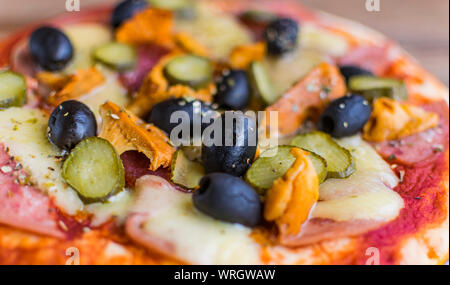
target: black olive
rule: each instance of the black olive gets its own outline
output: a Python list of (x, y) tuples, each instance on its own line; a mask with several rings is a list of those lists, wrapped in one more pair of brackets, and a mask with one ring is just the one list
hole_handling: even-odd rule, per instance
[(344, 65), (339, 67), (341, 73), (344, 77), (346, 81), (347, 85), (348, 83), (350, 78), (354, 76), (361, 75), (363, 75), (374, 76), (374, 75), (371, 71), (361, 68), (357, 66), (349, 65)]
[(244, 70), (225, 70), (222, 74), (222, 76), (218, 78), (217, 83), (217, 92), (215, 96), (215, 101), (222, 107), (226, 109), (239, 110), (245, 109), (248, 105), (250, 98), (251, 91), (250, 86), (249, 80), (247, 74)]
[(348, 95), (332, 101), (322, 114), (319, 120), (318, 128), (322, 131), (328, 133), (337, 138), (354, 135), (361, 130), (369, 119), (371, 112), (371, 108), (368, 101), (363, 97), (359, 95)]
[(210, 127), (221, 132), (219, 137), (217, 132), (209, 133), (207, 128), (203, 134), (202, 161), (205, 167), (206, 173), (218, 172), (222, 172), (237, 176), (242, 176), (252, 164), (255, 155), (257, 146), (257, 129), (256, 122), (251, 117), (243, 115), (241, 112), (236, 112), (226, 111), (221, 117), (216, 119)]
[(69, 100), (62, 103), (54, 109), (49, 119), (48, 126), (48, 136), (50, 141), (59, 148), (66, 150), (70, 150), (78, 144), (84, 138), (96, 136), (97, 132), (97, 124), (95, 116), (89, 108), (84, 104), (78, 101), (73, 100)]
[(123, 22), (131, 18), (138, 12), (148, 7), (148, 5), (147, 1), (143, 0), (127, 0), (120, 2), (113, 10), (111, 22), (113, 27), (116, 28), (120, 26)]
[[(179, 126), (183, 119), (173, 120), (171, 123), (171, 118), (174, 112), (182, 111), (188, 116), (190, 132), (189, 139), (193, 138), (194, 132), (194, 114), (199, 115), (197, 118), (201, 119), (201, 132), (209, 125), (213, 122), (216, 112), (212, 109), (210, 105), (198, 100), (190, 100), (183, 98), (173, 98), (159, 103), (154, 106), (147, 117), (146, 121), (153, 124), (170, 135), (172, 131), (175, 127)], [(209, 123), (202, 120), (202, 119), (207, 116), (211, 118)], [(180, 131), (177, 138), (182, 139)], [(189, 130), (183, 129), (183, 133)], [(182, 144), (188, 143), (186, 141)]]
[(269, 24), (264, 33), (264, 37), (267, 44), (267, 49), (269, 54), (277, 56), (292, 51), (296, 48), (297, 44), (299, 29), (298, 23), (294, 20), (289, 18), (279, 18)]
[(261, 219), (261, 202), (257, 193), (247, 184), (242, 179), (223, 173), (214, 173), (204, 176), (200, 182), (200, 187), (193, 195), (193, 203), (198, 210), (219, 220), (225, 221), (233, 223), (237, 223), (252, 227), (258, 225)]
[(37, 29), (31, 34), (29, 41), (29, 47), (30, 53), (36, 62), (43, 68), (50, 71), (57, 71), (62, 70), (73, 57), (74, 50), (70, 39), (59, 29), (52, 27), (45, 26)]

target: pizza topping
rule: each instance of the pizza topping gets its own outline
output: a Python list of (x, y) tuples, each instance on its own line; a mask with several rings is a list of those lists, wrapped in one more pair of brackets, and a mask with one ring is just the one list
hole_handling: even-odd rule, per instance
[(136, 50), (133, 46), (125, 44), (113, 42), (105, 44), (97, 48), (94, 52), (94, 58), (99, 61), (111, 67), (121, 71), (133, 68), (136, 64), (137, 58), (137, 54)]
[[(19, 170), (18, 164), (11, 160), (11, 155), (5, 151), (5, 146), (0, 142), (0, 183), (3, 187), (0, 187), (0, 224), (9, 225), (15, 228), (23, 229), (42, 234), (60, 238), (64, 238), (64, 235), (58, 227), (57, 222), (50, 209), (55, 210), (51, 204), (51, 200), (48, 196), (41, 192), (36, 188), (17, 183), (18, 176), (25, 176), (24, 170)], [(2, 245), (2, 250), (5, 248)]]
[(87, 94), (95, 88), (101, 85), (105, 82), (105, 78), (101, 72), (97, 68), (93, 67), (86, 70), (82, 69), (78, 70), (75, 74), (71, 75), (64, 87), (60, 90), (47, 98), (47, 102), (51, 105), (56, 106), (60, 104), (65, 101), (73, 99), (80, 99), (82, 96)]
[[(254, 119), (239, 112), (227, 111), (219, 117), (215, 119), (214, 123), (220, 125), (221, 134), (219, 136), (215, 130), (212, 136), (206, 129), (203, 134), (202, 161), (207, 173), (222, 172), (236, 176), (242, 176), (247, 171), (254, 159), (257, 147), (257, 127)], [(214, 126), (214, 129), (218, 129), (218, 126)]]
[(182, 55), (174, 58), (168, 62), (164, 69), (164, 73), (167, 79), (171, 85), (181, 84), (182, 85), (187, 85), (193, 88), (198, 89), (204, 87), (211, 82), (212, 78), (213, 71), (213, 67), (209, 59), (202, 57), (191, 55)]
[(166, 135), (159, 129), (152, 125), (143, 123), (139, 118), (123, 109), (111, 102), (107, 102), (101, 106), (100, 111), (102, 119), (102, 128), (99, 136), (108, 140), (112, 143), (120, 155), (129, 150), (136, 150), (145, 154), (150, 160), (149, 169), (154, 171), (161, 167), (168, 167), (172, 160), (173, 155), (175, 151)]
[(301, 226), (307, 219), (311, 210), (318, 200), (319, 196), (319, 180), (313, 164), (309, 157), (309, 153), (298, 148), (292, 148), (291, 153), (295, 158), (295, 162), (283, 176), (274, 181), (273, 185), (267, 192), (264, 214), (265, 219), (269, 221), (275, 221), (278, 226), (281, 235), (296, 235), (300, 232)]
[(266, 41), (268, 53), (272, 55), (277, 56), (281, 55), (285, 53), (293, 51), (297, 47), (297, 43), (299, 31), (298, 23), (294, 20), (289, 18), (280, 18), (282, 19), (277, 19), (269, 24), (264, 33), (264, 37)]
[(214, 97), (216, 103), (218, 103), (222, 108), (236, 110), (241, 110), (246, 109), (249, 103), (251, 93), (249, 80), (247, 74), (244, 70), (232, 69), (234, 70), (224, 70), (221, 75), (217, 80), (216, 88), (217, 92)]
[(173, 31), (173, 16), (170, 11), (154, 9), (148, 9), (138, 13), (124, 23), (117, 29), (116, 36), (116, 41), (128, 44), (137, 45), (155, 44), (169, 48), (174, 48), (174, 41), (172, 33)]
[(193, 201), (194, 205), (198, 210), (219, 220), (226, 221), (232, 223), (237, 223), (252, 227), (258, 225), (261, 219), (261, 204), (259, 196), (252, 188), (239, 178), (223, 173), (209, 174), (202, 178), (199, 189), (194, 192), (193, 197)]
[[(142, 245), (153, 252), (157, 252), (189, 264), (260, 264), (261, 251), (259, 246), (251, 236), (252, 229), (236, 224), (220, 221), (197, 210), (193, 204), (193, 194), (188, 194), (177, 190), (164, 179), (150, 174), (139, 179), (136, 183), (136, 193), (138, 197), (126, 224), (126, 233), (133, 241)], [(239, 210), (243, 212), (244, 208)], [(222, 190), (230, 190), (225, 188)]]
[(68, 157), (63, 164), (62, 175), (65, 180), (70, 186), (76, 190), (82, 200), (86, 203), (103, 202), (113, 195), (123, 190), (125, 185), (124, 170), (122, 163), (118, 154), (111, 143), (104, 139), (95, 137), (91, 137), (83, 140), (71, 151)]
[(253, 90), (256, 94), (255, 95), (262, 98), (266, 104), (272, 104), (278, 99), (278, 95), (276, 93), (268, 75), (264, 67), (261, 62), (255, 61), (250, 64), (249, 71)]
[(193, 189), (197, 187), (201, 179), (205, 174), (204, 167), (199, 163), (191, 160), (185, 155), (183, 150), (180, 149), (176, 152), (172, 161), (171, 172), (171, 181), (176, 184), (189, 189)]
[(78, 101), (70, 100), (62, 103), (53, 110), (48, 122), (48, 138), (53, 144), (61, 149), (70, 150), (76, 146), (82, 139), (89, 137), (96, 136), (97, 132), (97, 124), (95, 116), (89, 108), (84, 104)]
[(378, 142), (389, 140), (394, 140), (414, 134), (418, 133), (437, 126), (439, 122), (439, 115), (435, 113), (425, 111), (422, 108), (404, 103), (397, 102), (392, 99), (386, 98), (380, 98), (375, 101), (373, 105), (373, 111), (368, 123), (364, 126), (363, 133), (363, 137), (365, 140)]
[(350, 78), (348, 85), (350, 90), (356, 93), (363, 95), (367, 100), (372, 101), (378, 98), (385, 97), (400, 101), (407, 100), (408, 98), (408, 92), (406, 86), (403, 81), (393, 79), (361, 75)]
[(59, 73), (56, 73), (44, 71), (36, 74), (36, 78), (39, 84), (47, 87), (54, 91), (59, 90), (60, 90), (69, 82), (70, 78), (70, 76)]
[(27, 84), (24, 76), (20, 74), (11, 71), (5, 70), (7, 71), (0, 71), (0, 110), (11, 107), (19, 107), (25, 104), (27, 99)]
[(344, 77), (348, 85), (350, 78), (354, 77), (355, 76), (362, 76), (360, 75), (369, 76), (374, 76), (374, 74), (370, 71), (360, 67), (353, 65), (344, 65), (339, 67), (341, 73)]
[(348, 95), (332, 101), (322, 114), (319, 120), (318, 129), (331, 135), (337, 138), (354, 135), (361, 130), (369, 119), (371, 112), (371, 108), (368, 101), (363, 97), (359, 95)]
[(317, 117), (329, 102), (345, 95), (346, 89), (345, 82), (337, 67), (324, 63), (322, 63), (311, 71), (309, 74), (295, 85), (277, 101), (266, 110), (269, 111), (278, 111), (279, 132), (282, 134), (290, 134), (294, 132), (300, 127), (304, 120), (310, 117)]
[(29, 49), (32, 56), (37, 63), (43, 68), (50, 71), (58, 71), (63, 69), (67, 65), (74, 55), (74, 48), (69, 38), (59, 29), (52, 27), (45, 26), (37, 29), (32, 33), (29, 42)]
[(208, 103), (212, 101), (212, 95), (215, 91), (215, 84), (210, 84), (206, 87), (202, 89), (196, 90), (188, 86), (178, 84), (171, 87), (165, 77), (164, 70), (168, 62), (181, 55), (182, 54), (176, 51), (160, 59), (159, 63), (153, 68), (147, 76), (144, 83), (140, 89), (137, 98), (127, 107), (130, 111), (139, 116), (144, 116), (158, 103), (173, 98), (194, 98)]
[[(292, 146), (280, 146), (268, 150), (261, 154), (246, 173), (245, 180), (253, 187), (258, 190), (258, 194), (265, 194), (266, 190), (272, 187), (274, 181), (285, 174), (295, 161), (295, 157), (291, 153)], [(321, 183), (327, 178), (327, 164), (325, 159), (314, 153), (310, 153), (309, 156), (319, 177), (319, 183)]]
[(145, 9), (149, 6), (146, 0), (125, 0), (121, 2), (114, 8), (111, 21), (114, 28), (118, 28), (122, 23), (128, 20), (133, 17), (136, 13)]
[(317, 154), (324, 158), (327, 163), (327, 178), (347, 178), (355, 172), (355, 167), (353, 158), (350, 152), (346, 149), (342, 147), (327, 134), (316, 131), (297, 136), (291, 141), (291, 145), (299, 147)]
[(186, 33), (180, 32), (182, 33), (177, 33), (175, 36), (175, 40), (178, 47), (187, 52), (198, 56), (207, 57), (210, 55), (210, 51), (203, 45), (188, 34)]
[[(188, 115), (188, 118), (182, 117), (181, 119), (181, 123), (185, 123), (189, 129), (183, 129), (182, 132), (189, 131), (186, 141), (181, 141), (185, 144), (189, 145), (194, 134), (197, 130), (198, 125), (200, 127), (197, 131), (203, 131), (211, 123), (202, 123), (203, 117), (210, 117), (212, 121), (216, 116), (216, 114), (209, 105), (197, 100), (181, 98), (173, 98), (157, 104), (153, 107), (146, 120), (149, 123), (153, 124), (170, 135), (173, 129), (180, 125), (180, 120), (177, 116), (175, 123), (171, 118), (175, 112), (183, 112), (184, 115)], [(182, 138), (178, 136), (177, 139), (184, 139), (184, 137)], [(195, 125), (194, 122), (198, 122)], [(185, 121), (188, 119), (188, 122)]]
[(265, 57), (266, 53), (266, 46), (264, 42), (259, 42), (253, 44), (238, 46), (233, 49), (229, 57), (229, 63), (232, 68), (239, 69), (247, 69), (252, 62), (261, 60)]

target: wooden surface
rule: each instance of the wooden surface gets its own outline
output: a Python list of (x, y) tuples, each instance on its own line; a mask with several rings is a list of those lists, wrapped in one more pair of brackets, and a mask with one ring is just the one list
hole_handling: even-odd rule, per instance
[[(381, 12), (368, 12), (365, 8), (365, 0), (301, 0), (306, 5), (358, 21), (382, 32), (398, 42), (420, 61), (422, 65), (441, 79), (444, 83), (449, 84), (449, 0), (380, 0), (381, 6)], [(12, 32), (29, 23), (65, 12), (65, 0), (0, 0), (0, 37)], [(81, 0), (81, 9), (102, 3), (113, 3), (118, 2), (113, 0)]]

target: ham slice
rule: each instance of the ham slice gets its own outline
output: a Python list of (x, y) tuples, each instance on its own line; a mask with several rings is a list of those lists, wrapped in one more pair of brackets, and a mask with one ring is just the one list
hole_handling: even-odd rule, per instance
[(394, 45), (388, 43), (383, 46), (360, 46), (355, 48), (351, 50), (344, 56), (339, 60), (339, 65), (355, 65), (371, 71), (378, 75), (384, 74), (394, 61), (399, 55), (397, 50)]
[(448, 148), (449, 138), (449, 119), (448, 106), (444, 101), (427, 104), (423, 106), (425, 110), (439, 114), (440, 120), (438, 127), (431, 129), (409, 136), (403, 138), (399, 140), (391, 141), (386, 141), (378, 143), (374, 143), (374, 147), (381, 156), (392, 163), (398, 163), (406, 165), (411, 165), (415, 163), (423, 161), (446, 150)]
[(0, 145), (0, 223), (41, 234), (48, 235), (59, 238), (65, 238), (65, 233), (59, 227), (54, 215), (56, 212), (56, 208), (52, 207), (50, 199), (36, 189), (30, 186), (25, 186), (15, 183), (16, 175), (24, 174), (21, 171), (15, 170), (16, 164), (5, 151), (3, 146)]
[[(170, 169), (166, 168), (160, 168), (155, 171), (149, 170), (150, 161), (144, 154), (137, 151), (126, 151), (121, 155), (121, 159), (124, 166), (125, 172), (125, 178), (127, 185), (134, 188), (136, 181), (141, 177), (147, 175), (152, 175), (157, 176), (163, 178), (168, 181), (170, 180)], [(179, 191), (186, 192), (186, 190), (180, 186), (173, 184), (171, 185)]]
[(279, 242), (283, 245), (290, 247), (294, 247), (303, 246), (331, 239), (335, 239), (345, 237), (354, 236), (365, 233), (377, 228), (386, 223), (386, 222), (374, 220), (356, 220), (341, 222), (339, 222), (327, 219), (316, 218), (308, 221), (303, 225), (300, 235), (295, 237), (289, 236), (285, 237), (281, 236)]
[(131, 92), (135, 92), (139, 89), (143, 82), (148, 72), (158, 63), (159, 59), (168, 53), (168, 49), (154, 45), (150, 46), (144, 46), (138, 48), (138, 59), (137, 64), (134, 69), (123, 73), (120, 75), (120, 79), (123, 85)]
[[(151, 199), (152, 192), (143, 190), (139, 192), (139, 198), (134, 208), (134, 212), (128, 217), (126, 224), (126, 232), (130, 237), (131, 239), (152, 251), (167, 257), (176, 258), (175, 253), (175, 245), (170, 242), (154, 236), (146, 232), (144, 228), (146, 223), (150, 217), (150, 213), (146, 210), (146, 206), (144, 202), (149, 200), (147, 199)], [(173, 190), (171, 185), (165, 180), (153, 175), (145, 176), (141, 181), (142, 187), (146, 187), (162, 189), (169, 191)], [(168, 207), (171, 203), (168, 201), (161, 201), (161, 205), (164, 209), (164, 206)]]

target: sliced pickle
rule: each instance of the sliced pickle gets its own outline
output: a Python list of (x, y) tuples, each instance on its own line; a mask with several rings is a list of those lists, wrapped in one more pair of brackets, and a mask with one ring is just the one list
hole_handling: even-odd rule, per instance
[(263, 66), (260, 62), (253, 62), (250, 66), (250, 70), (249, 72), (254, 92), (264, 100), (266, 104), (270, 105), (275, 102), (278, 98), (273, 86), (266, 71)]
[(213, 69), (211, 61), (208, 59), (203, 57), (192, 55), (183, 55), (185, 56), (180, 56), (173, 59), (165, 66), (164, 72), (169, 82), (173, 85), (177, 84), (188, 85), (194, 88), (200, 88), (205, 86), (212, 81)]
[(332, 137), (327, 134), (317, 131), (303, 134), (296, 137), (291, 141), (291, 145), (296, 146), (315, 153), (319, 155), (325, 159), (327, 163), (327, 178), (345, 178), (354, 173), (355, 167), (353, 158), (350, 152), (346, 149), (342, 147), (333, 140)]
[(96, 49), (94, 53), (94, 58), (99, 61), (115, 69), (122, 70), (130, 69), (134, 67), (137, 61), (137, 54), (136, 49), (132, 46), (126, 44), (113, 42), (105, 44)]
[(192, 161), (188, 159), (181, 149), (176, 152), (172, 161), (171, 172), (171, 181), (177, 185), (185, 187), (189, 189), (193, 189), (198, 186), (200, 181), (205, 174), (204, 166), (198, 162)]
[(363, 95), (367, 100), (372, 101), (378, 98), (383, 97), (387, 97), (396, 100), (400, 101), (408, 99), (408, 95), (406, 87), (403, 81), (387, 78), (378, 77), (363, 75), (358, 76), (354, 76), (349, 79), (349, 89), (353, 92)]
[(68, 157), (63, 164), (62, 175), (66, 182), (77, 191), (80, 197), (85, 203), (104, 202), (110, 197), (123, 190), (125, 184), (124, 169), (123, 165), (119, 156), (115, 149), (110, 142), (104, 139), (96, 137), (90, 137), (81, 141), (70, 153)]
[[(285, 174), (295, 161), (295, 157), (289, 152), (294, 146), (279, 146), (265, 151), (253, 164), (247, 172), (244, 179), (253, 187), (255, 188), (260, 195), (265, 195), (266, 190), (270, 188), (275, 180)], [(326, 160), (314, 153), (310, 152), (310, 156), (319, 178), (319, 182), (321, 183), (327, 178), (327, 165)]]
[(325, 181), (328, 175), (327, 164), (326, 160), (322, 157), (319, 155), (315, 153), (304, 149), (304, 150), (309, 152), (310, 154), (309, 158), (310, 158), (313, 164), (317, 174), (318, 175), (319, 183), (321, 183)]
[(18, 107), (22, 106), (26, 103), (27, 87), (26, 81), (23, 75), (10, 71), (0, 71), (0, 110), (5, 109), (11, 107)]
[(250, 23), (258, 24), (265, 25), (263, 24), (268, 24), (273, 21), (277, 19), (277, 15), (270, 12), (258, 10), (248, 10), (241, 14), (240, 17), (243, 21)]

